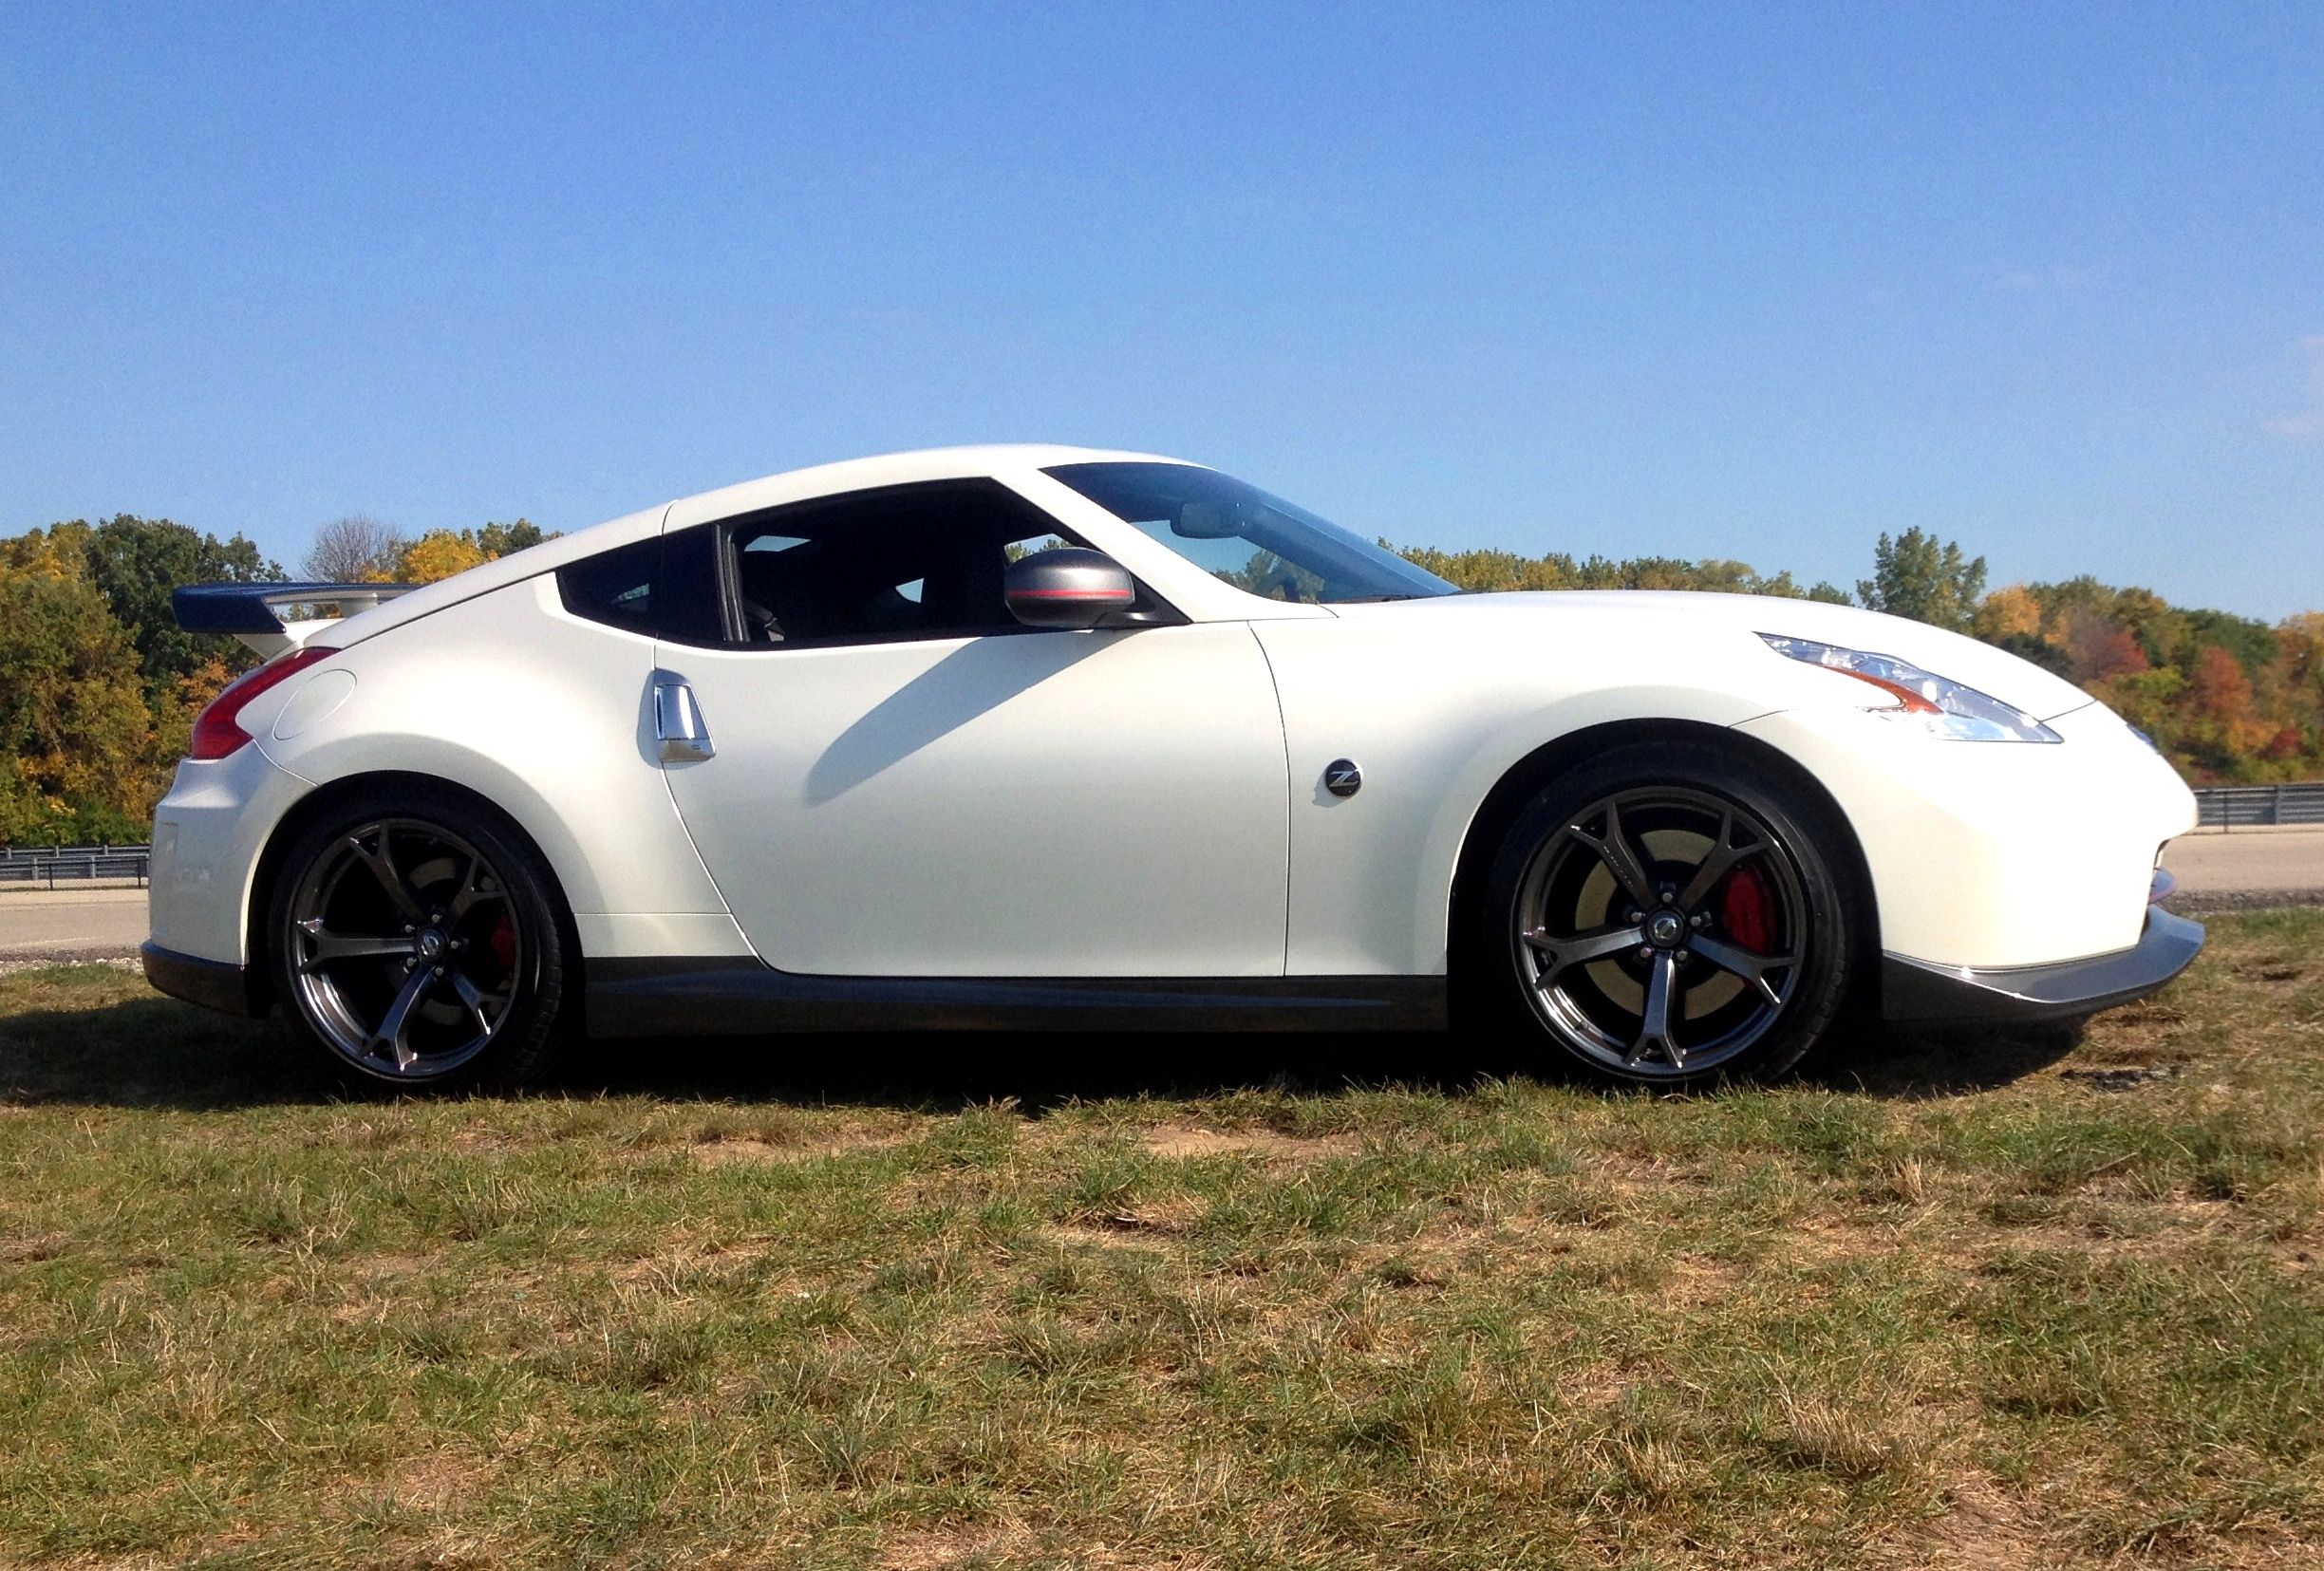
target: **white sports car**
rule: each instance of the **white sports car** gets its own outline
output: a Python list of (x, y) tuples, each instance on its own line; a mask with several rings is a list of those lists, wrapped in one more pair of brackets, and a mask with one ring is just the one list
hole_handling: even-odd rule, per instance
[[(404, 593), (369, 586), (202, 586), (179, 591), (178, 619), (274, 653), (206, 709), (156, 822), (146, 975), (164, 992), (238, 1012), (281, 1006), (334, 1065), (406, 1088), (522, 1079), (569, 1037), (876, 1027), (1432, 1028), (1460, 1015), (1532, 1035), (1546, 1060), (1659, 1085), (1787, 1069), (1849, 1007), (1902, 1021), (2070, 1018), (2148, 994), (2193, 959), (2202, 929), (2155, 907), (2160, 848), (2195, 822), (2192, 795), (2141, 736), (2073, 685), (1990, 646), (1921, 625), (1827, 604), (1683, 592), (1465, 594), (1380, 548), (1218, 471), (1152, 456), (1033, 446), (921, 452), (798, 471), (655, 507)], [(291, 604), (376, 600), (344, 619), (287, 620)]]

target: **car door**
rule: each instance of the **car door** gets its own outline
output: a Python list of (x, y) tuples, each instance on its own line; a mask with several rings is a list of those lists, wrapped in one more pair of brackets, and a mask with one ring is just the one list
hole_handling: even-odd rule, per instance
[(723, 640), (658, 645), (666, 702), (684, 707), (707, 739), (709, 756), (667, 761), (665, 777), (690, 834), (749, 941), (767, 963), (799, 974), (909, 977), (1242, 977), (1282, 974), (1286, 907), (1287, 776), (1280, 717), (1266, 661), (1247, 625), (1217, 622), (1066, 631), (1021, 628), (1001, 603), (1001, 577), (1011, 552), (1043, 545), (1057, 525), (1030, 503), (988, 480), (892, 487), (709, 525), (728, 608)]

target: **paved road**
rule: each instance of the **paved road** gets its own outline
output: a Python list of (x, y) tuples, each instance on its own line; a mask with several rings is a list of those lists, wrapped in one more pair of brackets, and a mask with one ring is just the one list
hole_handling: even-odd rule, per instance
[[(2264, 895), (2275, 891), (2324, 891), (2324, 829), (2192, 834), (2171, 845), (2165, 865), (2179, 878), (2183, 893), (2201, 896)], [(0, 959), (70, 952), (132, 954), (146, 933), (145, 891), (131, 889), (0, 890)]]
[(2177, 840), (2165, 851), (2165, 863), (2185, 893), (2213, 895), (2324, 890), (2324, 829), (2297, 828), (2192, 834)]
[(146, 892), (142, 888), (44, 890), (0, 890), (0, 958), (20, 958), (46, 953), (76, 951), (133, 952), (146, 936)]

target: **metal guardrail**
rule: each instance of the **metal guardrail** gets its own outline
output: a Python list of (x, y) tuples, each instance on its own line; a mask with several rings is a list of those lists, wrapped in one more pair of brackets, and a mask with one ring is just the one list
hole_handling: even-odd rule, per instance
[(0, 886), (44, 884), (51, 889), (61, 883), (131, 879), (143, 886), (150, 878), (150, 845), (140, 844), (123, 846), (104, 845), (51, 848), (0, 848)]
[(2227, 829), (2294, 825), (2324, 826), (2324, 781), (2271, 785), (2202, 788), (2196, 791), (2201, 825)]

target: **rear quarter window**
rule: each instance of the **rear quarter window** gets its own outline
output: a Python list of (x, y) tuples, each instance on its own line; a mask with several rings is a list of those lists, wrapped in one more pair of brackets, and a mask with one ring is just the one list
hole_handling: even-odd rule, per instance
[(726, 638), (716, 583), (715, 542), (707, 530), (697, 528), (608, 551), (560, 569), (556, 574), (561, 602), (576, 616), (650, 637), (695, 644), (719, 644)]

